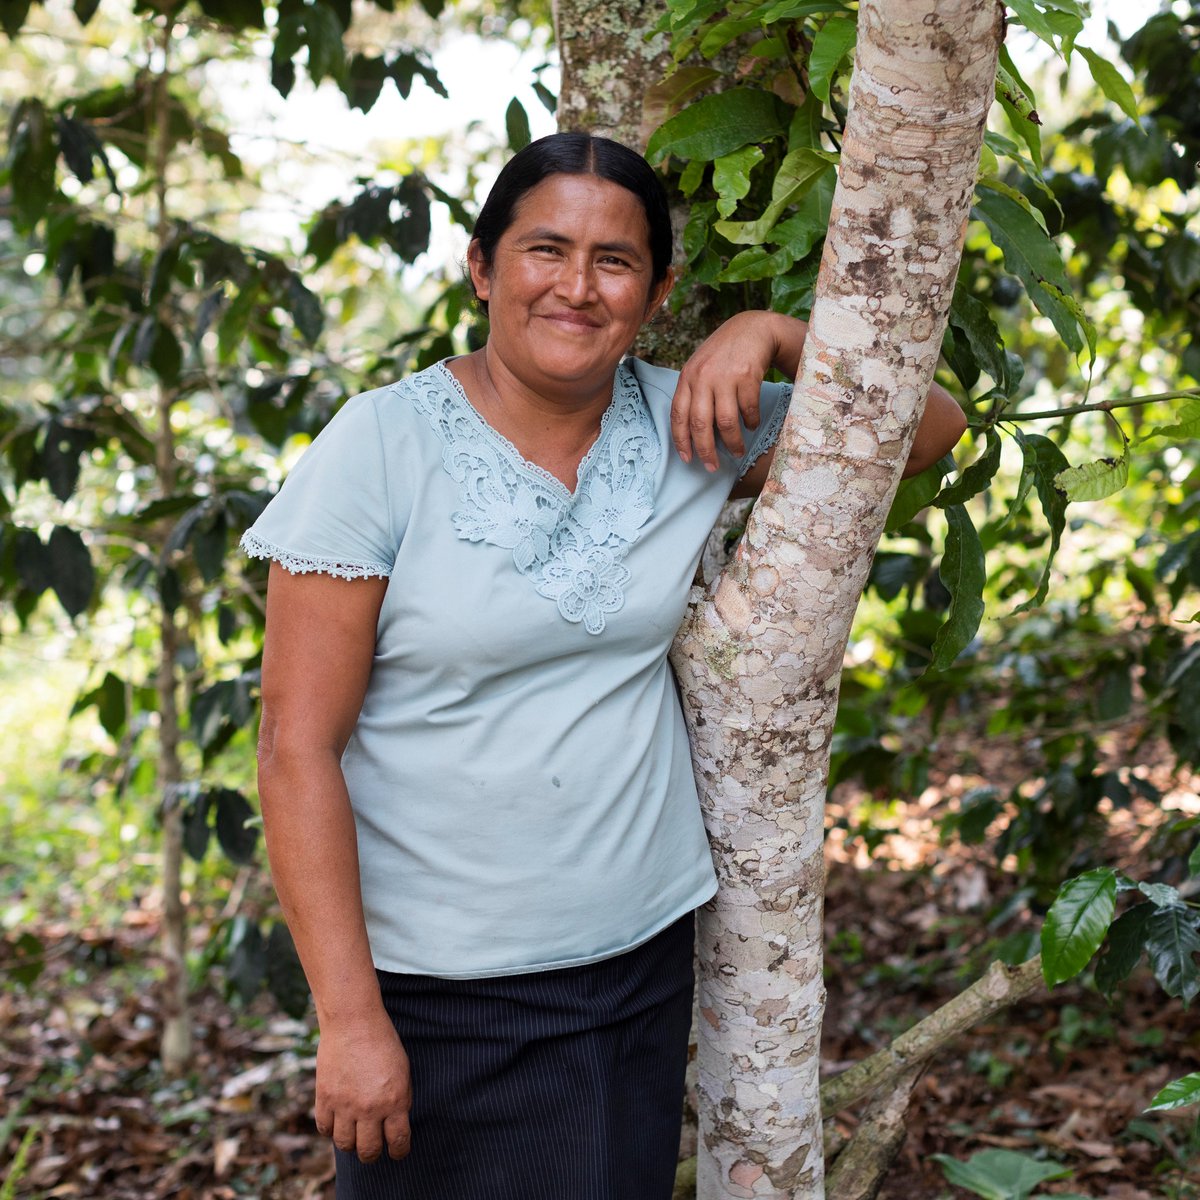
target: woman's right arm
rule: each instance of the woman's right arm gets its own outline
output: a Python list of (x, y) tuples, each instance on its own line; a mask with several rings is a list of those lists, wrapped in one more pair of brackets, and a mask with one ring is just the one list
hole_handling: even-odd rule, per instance
[(370, 953), (362, 907), (355, 824), (339, 761), (359, 715), (372, 665), (378, 616), (387, 584), (383, 578), (344, 580), (320, 574), (291, 574), (274, 562), (270, 568), (262, 675), (263, 712), (258, 753), (260, 803), (274, 884), (314, 997), (320, 1032), (317, 1060), (316, 1124), (340, 1148), (371, 1162), (386, 1150), (396, 1159), (408, 1154), (410, 1090), (408, 1058), (384, 1009)]

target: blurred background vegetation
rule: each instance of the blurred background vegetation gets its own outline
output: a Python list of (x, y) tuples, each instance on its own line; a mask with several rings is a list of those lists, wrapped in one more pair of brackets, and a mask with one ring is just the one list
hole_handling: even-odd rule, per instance
[[(510, 151), (553, 127), (555, 56), (546, 6), (283, 0), (0, 2), (0, 76), (8, 131), (0, 187), (0, 991), (17, 1026), (41, 991), (62, 1006), (61, 1042), (13, 1043), (0, 1145), (50, 1159), (51, 1127), (35, 1117), (89, 1070), (107, 1071), (104, 1028), (146, 1051), (136, 1067), (113, 1068), (110, 1090), (158, 1097), (151, 1126), (193, 1129), (204, 1059), (271, 1045), (302, 1064), (311, 1042), (306, 991), (261, 864), (253, 776), (265, 566), (242, 559), (235, 544), (309, 440), (347, 396), (482, 341), (457, 262), (486, 183)], [(1176, 1007), (1199, 994), (1200, 714), (1200, 460), (1200, 192), (1200, 10), (1175, 2), (1078, 33), (1082, 4), (1012, 4), (1008, 59), (946, 342), (942, 380), (961, 398), (973, 426), (955, 458), (902, 488), (851, 640), (834, 750), (829, 821), (834, 858), (866, 871), (915, 870), (947, 880), (947, 861), (969, 862), (986, 879), (935, 971), (962, 980), (995, 955), (1023, 962), (1065, 880), (1108, 866), (1130, 874), (1097, 976), (1114, 994), (1142, 958)], [(707, 288), (718, 310), (770, 305), (807, 315), (832, 173), (747, 250), (728, 224), (764, 211), (808, 97), (786, 78), (796, 62), (828, 61), (811, 144), (836, 150), (850, 48), (833, 25), (854, 11), (829, 5), (674, 6), (664, 26), (682, 56), (748, 38), (738, 76), (788, 106), (780, 126), (731, 149), (690, 141), (687, 89), (670, 93), (655, 155), (689, 206), (683, 289)], [(239, 1195), (285, 1185), (269, 1156), (245, 1170), (204, 1168)], [(90, 1194), (164, 1195), (194, 1168), (171, 1142), (177, 1172)], [(850, 922), (834, 936), (831, 970), (854, 972), (865, 944)], [(1200, 1033), (1163, 1051), (1172, 1078), (1200, 1068)], [(475, 115), (485, 75), (500, 89), (490, 125)], [(17, 1196), (76, 1177), (44, 1169)], [(1189, 1174), (1163, 1150), (1167, 1182)], [(1184, 1153), (1176, 1125), (1153, 1134)]]

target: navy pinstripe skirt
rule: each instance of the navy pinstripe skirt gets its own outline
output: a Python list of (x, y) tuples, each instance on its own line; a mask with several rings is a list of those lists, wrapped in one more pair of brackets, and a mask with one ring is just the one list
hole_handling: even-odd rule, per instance
[(688, 914), (646, 943), (625, 954), (586, 966), (484, 979), (454, 980), (379, 972), (383, 1001), (409, 1056), (413, 1084), (412, 1148), (408, 1158), (363, 1164), (352, 1154), (337, 1151), (337, 1200), (670, 1200), (677, 1160), (693, 986), (693, 914)]

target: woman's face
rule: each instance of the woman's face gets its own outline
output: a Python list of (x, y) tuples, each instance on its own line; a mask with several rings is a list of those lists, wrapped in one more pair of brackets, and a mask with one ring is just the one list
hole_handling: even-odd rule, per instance
[(484, 264), (477, 241), (472, 243), (467, 257), (477, 296), (488, 303), (490, 353), (498, 354), (507, 369), (535, 390), (591, 392), (608, 390), (619, 358), (628, 350), (640, 328), (670, 292), (672, 275), (654, 285), (647, 219), (641, 201), (627, 189), (593, 175), (554, 174), (528, 191), (517, 205), (513, 221), (498, 241), (491, 265)]

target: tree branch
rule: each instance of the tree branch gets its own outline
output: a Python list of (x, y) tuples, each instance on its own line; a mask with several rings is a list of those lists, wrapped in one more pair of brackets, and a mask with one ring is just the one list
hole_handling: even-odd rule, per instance
[(986, 424), (1044, 419), (1051, 419), (1091, 412), (1110, 412), (1114, 410), (1144, 406), (1152, 403), (1177, 399), (1200, 399), (1200, 388), (1191, 388), (1151, 394), (1138, 397), (1118, 397), (1089, 404), (1082, 404), (1061, 409), (1019, 413), (1002, 412)]
[(995, 961), (980, 979), (884, 1048), (826, 1082), (821, 1089), (822, 1110), (827, 1117), (853, 1105), (867, 1096), (897, 1085), (912, 1068), (920, 1066), (967, 1029), (1025, 998), (1042, 986), (1042, 956), (1038, 955), (1014, 969)]
[(891, 1091), (873, 1101), (852, 1138), (834, 1162), (826, 1182), (825, 1200), (874, 1200), (884, 1179), (903, 1143), (907, 1131), (905, 1121), (912, 1090), (923, 1068), (923, 1064), (916, 1064), (903, 1073)]

